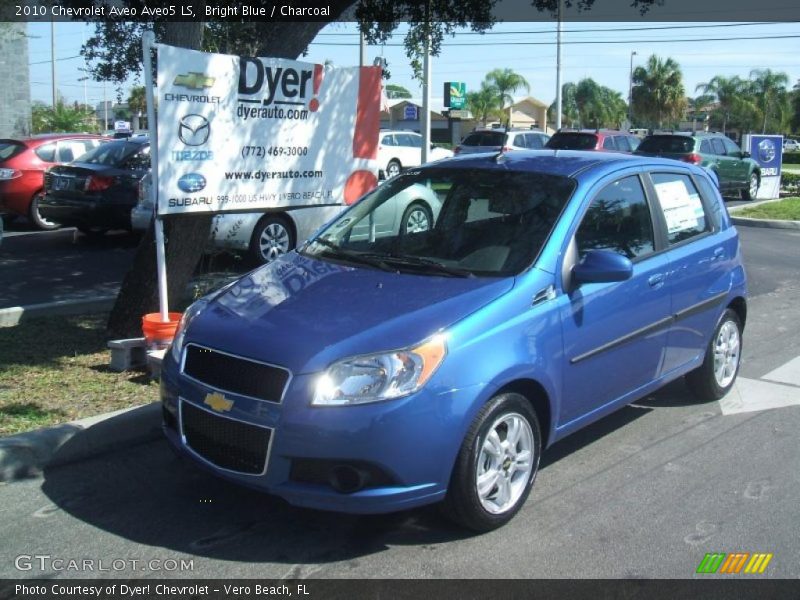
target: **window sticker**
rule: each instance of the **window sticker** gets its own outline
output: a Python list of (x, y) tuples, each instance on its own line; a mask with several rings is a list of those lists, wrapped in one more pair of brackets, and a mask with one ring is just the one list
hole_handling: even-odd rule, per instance
[(704, 215), (703, 207), (699, 195), (695, 193), (690, 195), (683, 181), (677, 180), (655, 183), (656, 192), (666, 221), (669, 234), (699, 228)]

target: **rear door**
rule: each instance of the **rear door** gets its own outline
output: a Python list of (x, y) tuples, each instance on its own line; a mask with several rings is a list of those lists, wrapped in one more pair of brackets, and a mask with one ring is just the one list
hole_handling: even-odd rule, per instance
[(722, 138), (718, 137), (710, 138), (713, 154), (718, 166), (717, 171), (720, 182), (720, 187), (726, 189), (737, 187), (739, 183), (736, 164), (738, 160), (734, 157), (729, 157), (724, 143)]
[(669, 333), (663, 368), (664, 374), (679, 369), (703, 353), (721, 310), (721, 304), (727, 295), (729, 266), (736, 252), (732, 228), (727, 239), (719, 234), (721, 208), (709, 183), (697, 181), (702, 177), (683, 172), (664, 171), (651, 173), (652, 190), (659, 208), (657, 214), (667, 232), (668, 257), (670, 266), (667, 284), (671, 295), (673, 321)]
[(742, 186), (747, 184), (749, 176), (749, 170), (750, 166), (748, 162), (742, 158), (742, 151), (733, 141), (728, 138), (721, 138), (725, 148), (727, 158), (731, 161), (731, 170), (736, 182)]

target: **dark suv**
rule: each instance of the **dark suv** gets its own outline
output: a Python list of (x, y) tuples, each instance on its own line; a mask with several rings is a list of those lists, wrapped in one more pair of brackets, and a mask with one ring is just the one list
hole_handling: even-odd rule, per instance
[(641, 140), (637, 136), (617, 130), (606, 130), (602, 129), (594, 130), (580, 130), (560, 129), (550, 138), (545, 147), (549, 149), (566, 150), (588, 150), (609, 151), (630, 153), (636, 150)]
[(657, 133), (646, 138), (637, 149), (636, 154), (676, 159), (703, 167), (711, 171), (716, 175), (721, 192), (740, 192), (743, 199), (750, 200), (755, 198), (760, 184), (760, 170), (758, 164), (750, 158), (750, 154), (741, 150), (732, 140), (720, 133), (691, 132), (681, 133)]

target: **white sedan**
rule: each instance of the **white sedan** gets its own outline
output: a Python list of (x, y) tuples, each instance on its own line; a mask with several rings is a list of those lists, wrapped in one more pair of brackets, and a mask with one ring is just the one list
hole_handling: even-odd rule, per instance
[[(421, 165), (422, 143), (422, 136), (414, 132), (398, 130), (381, 130), (379, 136), (379, 142), (377, 159), (380, 171), (386, 178), (394, 177), (404, 169)], [(453, 151), (432, 145), (428, 156), (429, 162), (453, 156)]]

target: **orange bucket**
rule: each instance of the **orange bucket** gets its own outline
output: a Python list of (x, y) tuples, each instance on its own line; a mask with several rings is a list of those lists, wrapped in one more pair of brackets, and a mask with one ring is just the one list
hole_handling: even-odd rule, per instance
[(159, 350), (167, 348), (174, 338), (175, 332), (183, 313), (175, 312), (168, 313), (169, 320), (165, 322), (161, 320), (161, 313), (151, 313), (147, 314), (142, 317), (142, 328), (147, 350)]

